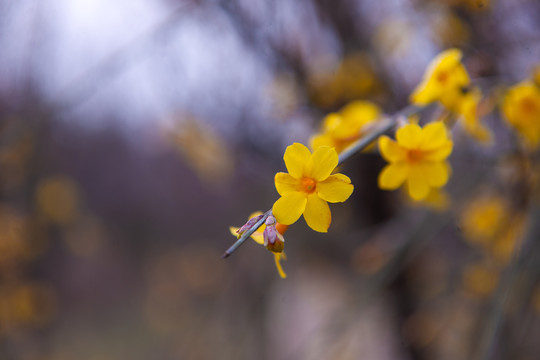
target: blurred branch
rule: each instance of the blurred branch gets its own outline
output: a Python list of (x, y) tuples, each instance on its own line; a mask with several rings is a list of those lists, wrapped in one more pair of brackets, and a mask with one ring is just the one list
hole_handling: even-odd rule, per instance
[(504, 272), (502, 277), (489, 305), (488, 315), (483, 325), (483, 329), (480, 333), (480, 339), (479, 344), (473, 359), (482, 360), (490, 359), (494, 352), (495, 348), (505, 316), (506, 306), (514, 292), (517, 279), (527, 264), (538, 264), (540, 260), (540, 228), (540, 207), (536, 207), (531, 212), (529, 219), (530, 227), (519, 255), (516, 257), (508, 269)]

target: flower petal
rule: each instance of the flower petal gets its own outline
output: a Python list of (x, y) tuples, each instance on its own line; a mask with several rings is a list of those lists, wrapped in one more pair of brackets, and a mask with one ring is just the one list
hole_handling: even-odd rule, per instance
[(411, 166), (409, 174), (407, 181), (409, 196), (410, 194), (411, 198), (417, 201), (425, 199), (429, 193), (430, 187), (421, 166), (414, 165), (416, 166)]
[(333, 203), (339, 202), (343, 202), (349, 198), (353, 191), (354, 187), (351, 183), (351, 180), (346, 176), (342, 174), (334, 174), (336, 175), (331, 175), (325, 180), (317, 184), (317, 192), (319, 197), (324, 200)]
[(286, 225), (290, 225), (298, 220), (298, 219), (304, 211), (306, 207), (307, 198), (305, 193), (301, 192), (289, 192), (282, 196), (274, 203), (272, 211), (274, 216), (279, 223)]
[(378, 106), (368, 101), (363, 101), (357, 100), (349, 103), (340, 110), (340, 112), (345, 120), (345, 121), (360, 124), (360, 126), (377, 119), (380, 115), (380, 110)]
[(413, 91), (410, 96), (410, 102), (416, 105), (423, 106), (428, 104), (436, 100), (440, 95), (440, 90), (437, 86), (433, 84), (433, 81), (429, 81), (429, 79), (424, 79)]
[(327, 133), (325, 133), (321, 134), (315, 135), (310, 138), (310, 145), (311, 149), (315, 150), (320, 147), (323, 146), (327, 146), (331, 147), (336, 145), (335, 144), (334, 139)]
[(264, 236), (263, 234), (264, 228), (263, 231), (260, 231), (258, 230), (251, 235), (251, 238), (257, 243), (261, 245), (265, 244), (264, 243)]
[(316, 231), (321, 232), (327, 232), (331, 222), (331, 213), (327, 202), (323, 200), (316, 194), (312, 194), (308, 196), (307, 201), (303, 215), (306, 222), (309, 227)]
[(446, 127), (442, 121), (438, 121), (427, 124), (423, 127), (422, 132), (422, 138), (420, 146), (420, 149), (424, 150), (428, 150), (435, 149), (443, 145), (448, 139), (447, 131)]
[(378, 184), (380, 189), (387, 190), (394, 190), (401, 186), (405, 181), (409, 174), (409, 170), (410, 166), (405, 162), (396, 162), (388, 165), (383, 169), (379, 175), (378, 180)]
[(434, 161), (432, 162), (442, 161), (446, 159), (451, 153), (453, 148), (453, 142), (449, 140), (447, 140), (444, 144), (437, 148), (429, 151), (424, 152), (423, 159), (426, 161)]
[(396, 132), (396, 139), (399, 145), (408, 149), (417, 149), (420, 143), (422, 136), (422, 131), (421, 127), (417, 124), (407, 124), (400, 128)]
[(444, 186), (447, 182), (449, 177), (449, 166), (444, 162), (423, 162), (421, 166), (422, 166), (422, 171), (428, 183), (432, 187), (440, 187)]
[(378, 143), (380, 152), (382, 157), (389, 162), (396, 162), (404, 160), (406, 156), (406, 151), (402, 147), (398, 145), (398, 143), (386, 136), (380, 136)]
[(299, 191), (300, 184), (298, 179), (296, 179), (287, 173), (280, 172), (275, 174), (275, 184), (277, 192), (282, 196), (286, 193), (291, 192), (295, 192)]
[(323, 146), (316, 149), (309, 159), (306, 175), (316, 181), (322, 181), (326, 179), (334, 170), (338, 164), (338, 156), (336, 150), (327, 146)]
[(234, 227), (230, 226), (229, 229), (231, 234), (236, 237), (238, 238), (239, 237), (237, 233), (237, 232), (239, 228), (240, 227)]
[(274, 256), (275, 265), (281, 278), (286, 278), (287, 276), (282, 267), (280, 261), (283, 258), (285, 261), (286, 257), (284, 252), (281, 253), (274, 253), (273, 252)]
[[(264, 242), (263, 236), (263, 232), (266, 226), (263, 223), (253, 234), (252, 232), (251, 238), (257, 243), (262, 245)], [(238, 227), (231, 227), (233, 226), (229, 227), (230, 233), (234, 236), (238, 238), (240, 238), (240, 234), (237, 234)]]
[(289, 146), (288, 146), (284, 154), (284, 158), (285, 164), (290, 175), (295, 178), (300, 179), (304, 175), (304, 171), (305, 167), (310, 159), (311, 153), (307, 147), (299, 143), (295, 143)]

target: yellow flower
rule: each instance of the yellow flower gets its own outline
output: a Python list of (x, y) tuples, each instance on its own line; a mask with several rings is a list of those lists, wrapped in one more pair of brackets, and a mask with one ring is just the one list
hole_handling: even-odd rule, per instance
[(509, 89), (502, 103), (502, 111), (508, 123), (523, 137), (527, 144), (533, 147), (540, 145), (540, 87), (529, 81), (523, 81)]
[[(281, 260), (286, 260), (286, 256), (285, 252), (275, 253), (277, 252), (272, 252), (274, 256), (275, 265), (279, 274), (282, 279), (287, 277), (281, 265)], [(263, 224), (250, 236), (257, 244), (264, 245), (264, 238), (263, 233), (267, 225)], [(289, 227), (278, 223), (276, 226), (276, 230), (282, 235)], [(229, 227), (230, 233), (238, 238), (241, 236), (238, 233), (239, 227)], [(249, 219), (256, 217), (263, 214), (263, 213), (259, 211), (252, 213), (249, 217)]]
[(435, 57), (430, 64), (424, 76), (423, 80), (417, 87), (410, 96), (410, 100), (412, 104), (423, 106), (433, 102), (438, 101), (449, 110), (456, 111), (463, 97), (463, 91), (470, 85), (470, 80), (467, 71), (461, 62), (462, 54), (460, 50), (456, 49), (448, 49)]
[(488, 128), (483, 125), (480, 121), (478, 112), (480, 102), (482, 98), (482, 92), (478, 89), (474, 89), (464, 94), (464, 95), (457, 111), (463, 120), (463, 126), (466, 132), (467, 132), (477, 140), (483, 143), (490, 143), (492, 140), (492, 135)]
[(494, 291), (499, 279), (499, 275), (494, 268), (482, 263), (467, 265), (462, 273), (463, 279), (462, 279), (464, 287), (468, 294), (480, 297), (486, 297)]
[(372, 103), (367, 101), (353, 101), (347, 105), (338, 113), (332, 113), (326, 116), (323, 122), (322, 132), (312, 137), (310, 143), (312, 149), (316, 149), (321, 146), (335, 147), (336, 151), (339, 153), (352, 143), (360, 138), (367, 127), (377, 120), (380, 115), (380, 109)]
[(288, 173), (277, 173), (275, 177), (275, 185), (278, 192), (281, 196), (273, 205), (273, 214), (279, 223), (289, 225), (297, 221), (302, 214), (309, 227), (318, 232), (327, 232), (331, 222), (331, 213), (327, 202), (343, 202), (348, 199), (354, 189), (349, 178), (342, 174), (331, 174), (338, 164), (338, 155), (334, 148), (323, 146), (311, 153), (308, 148), (298, 142), (287, 147), (284, 158)]
[(495, 236), (499, 233), (502, 222), (508, 216), (504, 202), (502, 198), (494, 196), (484, 196), (473, 201), (463, 210), (461, 218), (461, 228), (465, 237), (472, 243), (486, 245), (490, 243)]
[(460, 224), (465, 239), (472, 244), (478, 246), (500, 263), (507, 264), (512, 257), (516, 249), (520, 246), (525, 226), (525, 218), (522, 213), (512, 210), (509, 205), (503, 198), (496, 196), (488, 196), (485, 195), (473, 200), (462, 212)]
[(432, 188), (440, 188), (448, 182), (450, 168), (445, 160), (451, 153), (453, 145), (452, 141), (448, 138), (447, 130), (442, 122), (435, 122), (427, 125), (423, 128), (416, 124), (407, 124), (396, 131), (397, 142), (386, 136), (381, 136), (379, 140), (379, 149), (384, 159), (391, 163), (381, 171), (378, 179), (379, 187), (385, 190), (395, 190), (407, 181), (408, 191), (411, 198), (418, 201), (426, 198)]

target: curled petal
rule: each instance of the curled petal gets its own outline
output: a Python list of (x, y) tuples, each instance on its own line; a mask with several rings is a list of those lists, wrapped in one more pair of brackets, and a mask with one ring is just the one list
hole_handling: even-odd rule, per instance
[(409, 165), (405, 162), (396, 162), (388, 165), (383, 169), (379, 175), (378, 180), (378, 184), (380, 189), (387, 190), (394, 190), (401, 186), (405, 181), (409, 174)]
[(327, 232), (331, 222), (331, 213), (327, 202), (323, 200), (316, 194), (312, 194), (307, 197), (307, 202), (304, 213), (304, 218), (309, 227), (318, 232)]
[(389, 162), (396, 162), (404, 160), (406, 156), (406, 152), (398, 143), (386, 136), (381, 136), (378, 143), (380, 152), (383, 158)]
[(308, 164), (308, 171), (306, 175), (316, 181), (322, 181), (326, 179), (332, 172), (338, 164), (338, 156), (336, 150), (332, 148), (325, 146), (317, 148), (310, 158)]
[(300, 179), (304, 174), (304, 169), (310, 158), (311, 154), (308, 148), (302, 144), (298, 143), (291, 144), (293, 145), (288, 146), (285, 152), (284, 157), (285, 164), (290, 175), (295, 178)]
[(279, 223), (286, 225), (290, 225), (298, 220), (298, 219), (304, 211), (306, 207), (307, 198), (305, 193), (299, 192), (289, 192), (282, 196), (274, 203), (272, 211), (274, 216)]
[(408, 149), (417, 149), (421, 141), (422, 135), (422, 131), (421, 127), (417, 124), (407, 124), (396, 131), (396, 139), (399, 145)]
[(428, 182), (423, 171), (421, 166), (412, 166), (407, 180), (408, 187), (408, 191), (411, 198), (417, 201), (425, 199), (429, 193), (430, 187)]
[(286, 193), (291, 192), (298, 192), (300, 184), (298, 179), (296, 179), (287, 173), (280, 172), (275, 174), (275, 184), (277, 192), (282, 196)]
[(331, 175), (325, 180), (317, 184), (317, 192), (319, 197), (324, 200), (333, 203), (339, 202), (343, 202), (349, 198), (353, 191), (354, 187), (351, 183), (351, 180), (346, 176), (342, 174), (334, 174), (336, 175)]
[(274, 255), (274, 259), (276, 268), (281, 278), (286, 278), (287, 276), (283, 269), (281, 265), (281, 259), (286, 260), (286, 257), (284, 252), (280, 252), (282, 253), (273, 253)]

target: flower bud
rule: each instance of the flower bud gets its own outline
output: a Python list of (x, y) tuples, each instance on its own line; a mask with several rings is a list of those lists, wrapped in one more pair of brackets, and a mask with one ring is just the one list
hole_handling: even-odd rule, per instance
[(284, 238), (276, 229), (276, 220), (274, 216), (270, 215), (265, 221), (266, 227), (263, 233), (264, 240), (264, 244), (267, 249), (275, 253), (281, 253), (284, 248)]
[(265, 215), (261, 214), (250, 219), (241, 227), (236, 231), (238, 237), (239, 237), (245, 232), (253, 227), (253, 226)]

